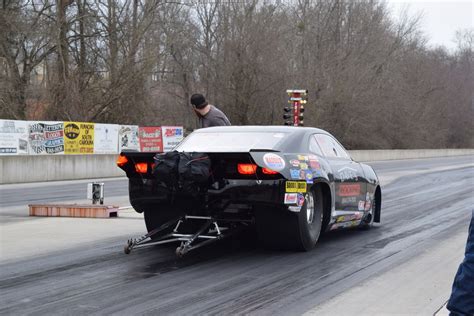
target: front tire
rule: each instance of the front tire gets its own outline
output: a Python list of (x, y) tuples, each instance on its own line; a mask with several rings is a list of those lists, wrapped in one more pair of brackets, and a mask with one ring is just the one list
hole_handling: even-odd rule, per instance
[(368, 213), (362, 220), (359, 226), (360, 229), (365, 230), (369, 230), (373, 225), (375, 216), (376, 204), (376, 200), (374, 199), (371, 204), (371, 207)]

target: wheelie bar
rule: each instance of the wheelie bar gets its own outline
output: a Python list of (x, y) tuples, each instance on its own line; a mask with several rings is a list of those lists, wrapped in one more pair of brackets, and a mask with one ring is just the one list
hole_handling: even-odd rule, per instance
[[(190, 251), (196, 249), (227, 237), (237, 232), (247, 225), (248, 220), (237, 220), (241, 225), (232, 225), (232, 228), (228, 229), (227, 227), (219, 227), (218, 222), (219, 220), (212, 217), (204, 216), (184, 216), (170, 221), (142, 236), (136, 239), (132, 239), (128, 240), (127, 244), (124, 248), (124, 253), (129, 254), (132, 249), (146, 247), (154, 245), (164, 244), (178, 241), (182, 243), (176, 249), (176, 254), (178, 257), (182, 257)], [(206, 222), (193, 234), (185, 234), (179, 233), (180, 225), (187, 220), (203, 220)], [(152, 237), (162, 232), (173, 225), (175, 226), (172, 232), (157, 238), (152, 239)], [(234, 220), (224, 220), (222, 221), (234, 222)]]
[[(152, 241), (151, 236), (153, 236), (165, 230), (180, 221), (181, 221), (181, 217), (180, 217), (169, 221), (157, 228), (138, 238), (134, 239), (128, 239), (127, 244), (124, 248), (124, 252), (125, 254), (129, 254), (133, 248), (137, 248), (137, 246), (144, 245), (152, 245), (161, 243), (163, 243), (158, 240), (156, 241)], [(146, 240), (149, 239), (148, 241)]]

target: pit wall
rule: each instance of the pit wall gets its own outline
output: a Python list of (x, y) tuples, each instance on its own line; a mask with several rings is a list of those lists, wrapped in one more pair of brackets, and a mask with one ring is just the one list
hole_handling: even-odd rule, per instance
[[(0, 156), (0, 184), (52, 181), (86, 179), (116, 177), (121, 177), (126, 176), (124, 172), (116, 166), (117, 155), (68, 155), (46, 156)], [(375, 161), (442, 157), (468, 155), (474, 155), (474, 149), (426, 149), (422, 150), (357, 150), (349, 151), (354, 160), (365, 162)]]

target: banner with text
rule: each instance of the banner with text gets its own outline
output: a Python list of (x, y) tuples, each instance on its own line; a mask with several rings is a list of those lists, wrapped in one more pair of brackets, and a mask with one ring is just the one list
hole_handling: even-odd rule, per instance
[(162, 126), (163, 149), (164, 153), (170, 151), (183, 140), (184, 135), (182, 126)]
[(28, 122), (28, 135), (29, 153), (34, 155), (39, 154), (64, 154), (63, 122), (40, 122)]
[(138, 126), (134, 125), (121, 125), (119, 131), (119, 140), (118, 138), (119, 146), (119, 153), (123, 150), (139, 151), (140, 147), (139, 145), (138, 130)]
[(28, 124), (26, 121), (22, 121), (6, 120), (0, 119), (0, 155), (9, 155), (28, 154)]
[(94, 154), (94, 123), (74, 122), (64, 122), (64, 136), (65, 154)]
[(118, 149), (119, 131), (120, 126), (113, 124), (102, 124), (96, 123), (94, 127), (94, 153), (101, 154), (109, 154), (118, 153)]
[(143, 152), (163, 152), (162, 138), (161, 127), (139, 127), (139, 131), (140, 151)]

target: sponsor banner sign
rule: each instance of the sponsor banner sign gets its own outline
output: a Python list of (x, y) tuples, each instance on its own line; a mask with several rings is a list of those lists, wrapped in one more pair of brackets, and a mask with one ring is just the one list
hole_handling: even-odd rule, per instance
[(119, 129), (118, 139), (119, 147), (119, 152), (126, 150), (138, 151), (140, 150), (139, 139), (138, 135), (139, 127), (135, 125), (121, 125)]
[(63, 130), (64, 126), (64, 122), (29, 122), (28, 129), (28, 135), (29, 153), (37, 155), (40, 154), (64, 154), (64, 132)]
[(24, 121), (6, 120), (0, 119), (0, 155), (9, 155), (28, 154), (28, 122)]
[(139, 132), (140, 152), (162, 152), (163, 150), (161, 127), (139, 127)]
[(72, 122), (64, 122), (64, 138), (65, 154), (94, 154), (94, 123)]
[(94, 129), (94, 153), (101, 154), (111, 154), (118, 153), (119, 134), (119, 130), (120, 126), (113, 124), (95, 124)]
[(183, 140), (184, 136), (184, 131), (182, 126), (162, 126), (163, 151), (166, 152), (170, 151)]

